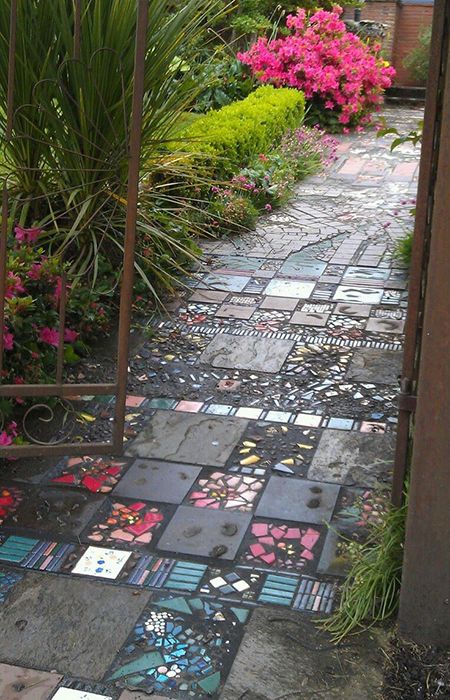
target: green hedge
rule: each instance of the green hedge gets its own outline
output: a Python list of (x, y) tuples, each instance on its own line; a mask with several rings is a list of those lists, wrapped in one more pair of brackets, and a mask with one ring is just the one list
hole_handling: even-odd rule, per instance
[(262, 86), (243, 100), (235, 102), (218, 110), (212, 110), (181, 131), (177, 136), (184, 141), (173, 144), (172, 150), (192, 154), (198, 162), (208, 167), (209, 173), (222, 178), (229, 177), (236, 173), (241, 167), (245, 167), (256, 155), (263, 152), (281, 137), (286, 130), (297, 127), (301, 124), (304, 114), (304, 95), (296, 89), (286, 88), (277, 89), (271, 86)]

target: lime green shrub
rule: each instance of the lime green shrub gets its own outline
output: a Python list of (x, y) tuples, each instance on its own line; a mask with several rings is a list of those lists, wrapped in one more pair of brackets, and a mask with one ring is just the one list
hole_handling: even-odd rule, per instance
[(172, 145), (173, 150), (189, 154), (189, 158), (193, 157), (218, 178), (228, 178), (245, 166), (257, 155), (279, 140), (287, 130), (296, 128), (301, 124), (304, 114), (304, 94), (294, 89), (286, 88), (277, 89), (272, 86), (262, 86), (243, 100), (235, 102), (220, 109), (211, 111), (199, 118), (179, 134), (180, 141)]

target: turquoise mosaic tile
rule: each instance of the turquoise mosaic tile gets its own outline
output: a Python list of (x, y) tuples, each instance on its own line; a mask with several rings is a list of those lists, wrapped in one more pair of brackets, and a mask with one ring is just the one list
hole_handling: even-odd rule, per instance
[(267, 603), (289, 607), (293, 600), (299, 581), (299, 576), (290, 576), (278, 574), (269, 574), (265, 581), (258, 599), (258, 603)]

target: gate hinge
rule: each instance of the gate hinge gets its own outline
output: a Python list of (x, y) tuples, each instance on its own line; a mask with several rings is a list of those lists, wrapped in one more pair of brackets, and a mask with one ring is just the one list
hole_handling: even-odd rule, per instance
[(412, 393), (413, 387), (412, 381), (408, 378), (402, 378), (400, 384), (401, 390), (398, 397), (398, 404), (400, 410), (413, 413), (416, 409), (417, 399), (416, 395)]

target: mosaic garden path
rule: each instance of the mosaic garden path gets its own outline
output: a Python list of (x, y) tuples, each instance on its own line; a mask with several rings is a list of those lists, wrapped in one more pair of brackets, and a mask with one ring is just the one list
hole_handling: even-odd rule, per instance
[[(172, 303), (172, 315), (149, 320), (149, 333), (131, 356), (125, 456), (118, 458), (66, 458), (56, 462), (10, 463), (2, 472), (0, 503), (0, 697), (4, 700), (140, 700), (145, 697), (180, 697), (264, 700), (299, 688), (298, 672), (312, 691), (321, 687), (312, 669), (320, 667), (318, 655), (294, 644), (290, 624), (308, 638), (317, 634), (310, 621), (331, 612), (346, 565), (341, 553), (342, 537), (363, 537), (367, 522), (377, 519), (382, 502), (378, 492), (389, 485), (395, 436), (396, 404), (406, 303), (407, 273), (392, 256), (396, 240), (405, 233), (416, 184), (418, 155), (409, 145), (391, 154), (388, 139), (377, 140), (370, 133), (342, 138), (338, 159), (329, 171), (301, 183), (290, 206), (262, 219), (256, 232), (230, 240), (205, 242), (204, 262)], [(110, 398), (78, 397), (77, 406), (92, 418), (98, 437), (110, 429), (113, 405)], [(406, 127), (421, 117), (416, 111), (395, 109), (387, 115)], [(364, 662), (369, 698), (377, 681), (370, 671), (373, 659)], [(327, 692), (330, 699), (347, 696), (342, 679)], [(289, 660), (294, 645), (297, 669), (274, 662), (278, 654)]]

